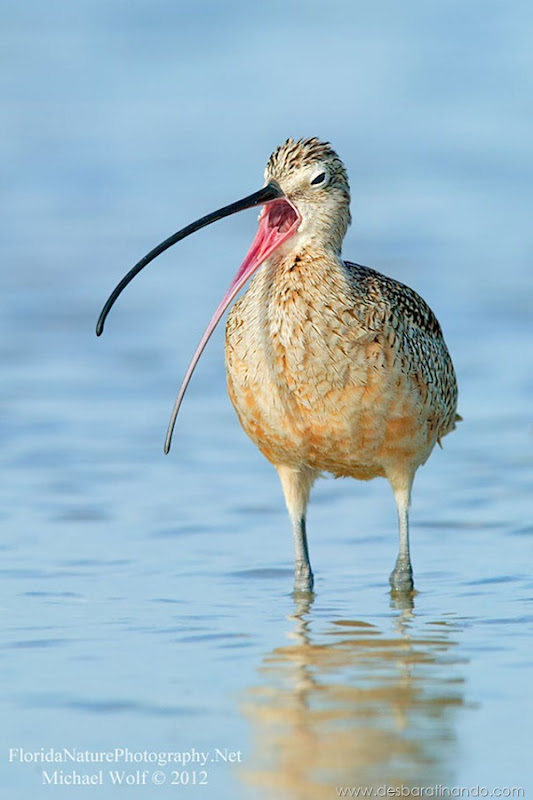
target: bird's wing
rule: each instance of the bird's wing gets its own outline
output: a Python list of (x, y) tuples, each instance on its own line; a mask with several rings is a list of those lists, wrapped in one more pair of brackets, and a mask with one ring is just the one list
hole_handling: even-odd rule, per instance
[(424, 333), (437, 337), (442, 337), (442, 331), (439, 323), (435, 315), (427, 303), (410, 287), (371, 268), (345, 261), (345, 265), (351, 278), (362, 293), (369, 298), (376, 297), (377, 301), (385, 302), (392, 314), (402, 321), (407, 321)]

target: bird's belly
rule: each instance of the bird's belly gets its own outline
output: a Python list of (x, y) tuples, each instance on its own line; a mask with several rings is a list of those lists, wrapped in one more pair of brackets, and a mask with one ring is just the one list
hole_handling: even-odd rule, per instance
[(427, 382), (419, 369), (413, 368), (402, 338), (376, 310), (363, 303), (354, 305), (350, 287), (342, 283), (329, 285), (326, 279), (317, 283), (315, 273), (310, 269), (303, 275), (294, 270), (273, 277), (271, 271), (259, 274), (248, 291), (232, 308), (226, 329), (226, 363), (229, 394), (245, 432), (273, 464), (297, 467), (304, 465), (316, 470), (363, 479), (386, 475), (390, 480), (394, 473), (414, 474), (414, 470), (427, 459), (438, 437), (444, 434), (440, 419), (442, 413), (435, 403)]
[(249, 370), (245, 376), (233, 368), (228, 368), (228, 392), (242, 426), (246, 433), (273, 464), (297, 467), (303, 465), (339, 476), (348, 476), (365, 480), (389, 474), (403, 464), (417, 466), (425, 461), (435, 443), (428, 434), (428, 427), (421, 412), (420, 398), (408, 382), (383, 373), (372, 374), (370, 369), (357, 381), (348, 381), (342, 387), (328, 386), (327, 378), (317, 383), (310, 379), (293, 385), (278, 377), (272, 381), (264, 364), (259, 380), (250, 380)]

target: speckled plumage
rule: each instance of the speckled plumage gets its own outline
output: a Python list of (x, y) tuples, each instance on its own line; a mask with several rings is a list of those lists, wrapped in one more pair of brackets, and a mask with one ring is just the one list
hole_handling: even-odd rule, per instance
[[(303, 589), (313, 586), (305, 536), (305, 512), (311, 484), (320, 472), (366, 480), (379, 476), (388, 478), (395, 493), (400, 521), (400, 554), (392, 583), (395, 589), (412, 589), (406, 519), (411, 486), (416, 469), (427, 460), (436, 442), (456, 427), (457, 387), (453, 366), (437, 319), (425, 301), (410, 288), (373, 270), (341, 260), (340, 249), (350, 219), (348, 179), (342, 162), (327, 143), (310, 139), (286, 142), (269, 158), (265, 178), (276, 181), (303, 218), (297, 234), (276, 250), (255, 275), (246, 294), (232, 307), (226, 329), (226, 358), (229, 394), (244, 430), (279, 471), (297, 540), (297, 589), (299, 560)], [(330, 181), (322, 188), (310, 187), (310, 177), (323, 166)]]
[(346, 169), (329, 143), (310, 138), (297, 141), (289, 139), (270, 156), (265, 172), (265, 185), (259, 190), (196, 220), (161, 242), (132, 267), (112, 291), (99, 316), (95, 332), (100, 336), (110, 309), (132, 279), (160, 254), (204, 226), (245, 209), (263, 206), (257, 234), (241, 266), (214, 313), (188, 365), (171, 414), (164, 449), (168, 453), (177, 416), (191, 376), (210, 337), (223, 314), (251, 278), (249, 289), (230, 311), (226, 329), (226, 362), (229, 394), (244, 430), (277, 469), (292, 525), (295, 557), (295, 591), (311, 592), (313, 585), (306, 530), (306, 511), (312, 485), (322, 472), (365, 480), (385, 476), (393, 488), (398, 514), (399, 552), (390, 580), (393, 592), (412, 592), (413, 585), (409, 546), (408, 512), (412, 482), (417, 468), (426, 461), (436, 443), (456, 426), (457, 388), (453, 366), (437, 320), (430, 308), (412, 289), (369, 268), (342, 260), (341, 246), (350, 222), (350, 193)]
[(422, 299), (411, 290), (367, 268), (347, 263), (341, 266), (324, 258), (300, 257), (295, 267), (291, 259), (269, 264), (256, 276), (248, 292), (233, 308), (227, 324), (227, 363), (229, 392), (244, 429), (273, 464), (304, 465), (316, 470), (357, 478), (388, 477), (404, 467), (410, 472), (426, 461), (437, 440), (454, 428), (457, 393), (453, 369), (437, 320)]

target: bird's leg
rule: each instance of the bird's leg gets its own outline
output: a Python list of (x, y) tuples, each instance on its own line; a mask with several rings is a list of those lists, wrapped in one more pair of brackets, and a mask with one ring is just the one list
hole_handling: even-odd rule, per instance
[(309, 558), (306, 528), (306, 521), (304, 515), (298, 519), (292, 519), (295, 560), (295, 570), (294, 587), (295, 591), (304, 592), (311, 592), (313, 588), (314, 580)]
[(313, 588), (313, 575), (309, 558), (306, 530), (306, 510), (312, 485), (317, 476), (316, 472), (306, 467), (298, 468), (283, 466), (277, 467), (283, 491), (293, 530), (295, 559), (295, 575), (294, 590), (298, 592), (311, 592)]
[(399, 531), (399, 550), (395, 566), (389, 578), (391, 589), (395, 592), (405, 593), (413, 591), (414, 587), (413, 580), (413, 574), (410, 557), (409, 542), (409, 521), (408, 514), (410, 499), (411, 479), (407, 486), (397, 487), (393, 487), (397, 507)]

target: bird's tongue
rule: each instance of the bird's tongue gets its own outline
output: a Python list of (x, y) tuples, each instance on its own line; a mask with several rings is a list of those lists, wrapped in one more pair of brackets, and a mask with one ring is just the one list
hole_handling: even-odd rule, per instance
[(295, 233), (300, 222), (300, 217), (290, 203), (283, 198), (272, 202), (265, 207), (260, 217), (258, 231), (246, 256), (230, 286), (216, 310), (200, 342), (193, 359), (195, 365), (214, 329), (226, 309), (247, 281), (278, 247)]
[(274, 251), (297, 231), (301, 219), (293, 205), (283, 198), (267, 203), (260, 217), (258, 231), (246, 256), (230, 286), (217, 308), (204, 333), (192, 358), (182, 383), (172, 414), (165, 445), (165, 453), (169, 450), (171, 437), (176, 417), (190, 379), (198, 361), (210, 337), (224, 312), (248, 280)]
[(204, 334), (193, 359), (195, 364), (218, 322), (226, 309), (247, 281), (276, 249), (296, 232), (300, 221), (299, 215), (290, 203), (285, 199), (278, 199), (266, 205), (260, 217), (258, 231), (246, 256), (229, 288), (216, 310)]

